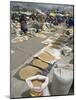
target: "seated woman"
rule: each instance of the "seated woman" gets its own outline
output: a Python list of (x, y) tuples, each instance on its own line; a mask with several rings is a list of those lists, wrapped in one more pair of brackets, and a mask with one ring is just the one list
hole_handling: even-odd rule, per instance
[(21, 29), (25, 34), (28, 30), (27, 25), (27, 22), (25, 21), (21, 21)]

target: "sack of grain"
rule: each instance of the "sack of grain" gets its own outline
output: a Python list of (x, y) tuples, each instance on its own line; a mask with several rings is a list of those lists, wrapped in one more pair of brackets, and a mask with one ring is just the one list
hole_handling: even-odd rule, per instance
[(39, 92), (43, 91), (43, 90), (48, 84), (48, 77), (41, 75), (35, 75), (37, 76), (33, 76), (26, 79), (26, 82), (30, 88), (31, 89), (34, 91)]
[(69, 65), (66, 65), (62, 67), (58, 67), (54, 68), (53, 79), (51, 86), (51, 94), (54, 95), (63, 95), (68, 94), (69, 91), (71, 87), (73, 80), (73, 65), (71, 64), (67, 64)]
[(65, 56), (69, 55), (69, 54), (72, 50), (70, 47), (66, 46), (61, 49), (63, 53)]

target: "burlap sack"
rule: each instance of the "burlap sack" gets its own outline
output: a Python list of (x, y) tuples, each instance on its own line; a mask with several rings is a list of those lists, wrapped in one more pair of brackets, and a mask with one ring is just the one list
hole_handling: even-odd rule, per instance
[(60, 67), (54, 68), (53, 79), (51, 86), (51, 94), (54, 95), (63, 95), (68, 94), (69, 91), (71, 87), (73, 80), (73, 65), (69, 64), (70, 65), (65, 65), (64, 67)]

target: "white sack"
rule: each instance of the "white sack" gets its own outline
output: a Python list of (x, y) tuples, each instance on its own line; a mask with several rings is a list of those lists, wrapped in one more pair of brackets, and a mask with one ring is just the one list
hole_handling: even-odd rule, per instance
[(51, 85), (53, 78), (54, 66), (53, 66), (47, 76), (48, 76), (49, 85), (50, 83)]
[[(41, 75), (37, 75), (30, 77), (26, 79), (26, 82), (30, 88), (31, 89), (35, 90), (33, 91), (41, 92), (42, 91), (47, 87), (48, 83), (48, 77)], [(34, 79), (43, 80), (44, 79), (45, 80), (43, 84), (42, 83), (41, 87), (34, 87), (32, 83), (32, 79), (33, 81)]]
[(68, 94), (69, 91), (71, 87), (73, 80), (73, 65), (72, 64), (68, 64), (68, 65), (63, 66), (65, 67), (60, 67), (54, 68), (53, 79), (51, 86), (51, 94), (54, 95), (63, 95)]
[(69, 55), (69, 54), (72, 50), (70, 47), (66, 46), (62, 48), (62, 50), (65, 56)]

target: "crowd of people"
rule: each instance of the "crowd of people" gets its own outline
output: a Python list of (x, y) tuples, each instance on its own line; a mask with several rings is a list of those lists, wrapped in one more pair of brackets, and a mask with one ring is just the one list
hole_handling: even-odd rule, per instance
[(45, 14), (42, 14), (38, 12), (34, 12), (36, 13), (32, 13), (31, 15), (23, 14), (17, 14), (15, 13), (11, 14), (11, 33), (16, 33), (16, 35), (21, 36), (19, 35), (26, 34), (31, 31), (35, 31), (33, 32), (37, 33), (41, 31), (47, 29), (45, 28), (50, 28), (51, 26), (56, 25), (63, 23), (66, 23), (64, 24), (68, 27), (74, 26), (74, 21), (73, 16), (65, 16), (62, 14), (56, 13), (52, 13), (54, 14), (46, 12)]

